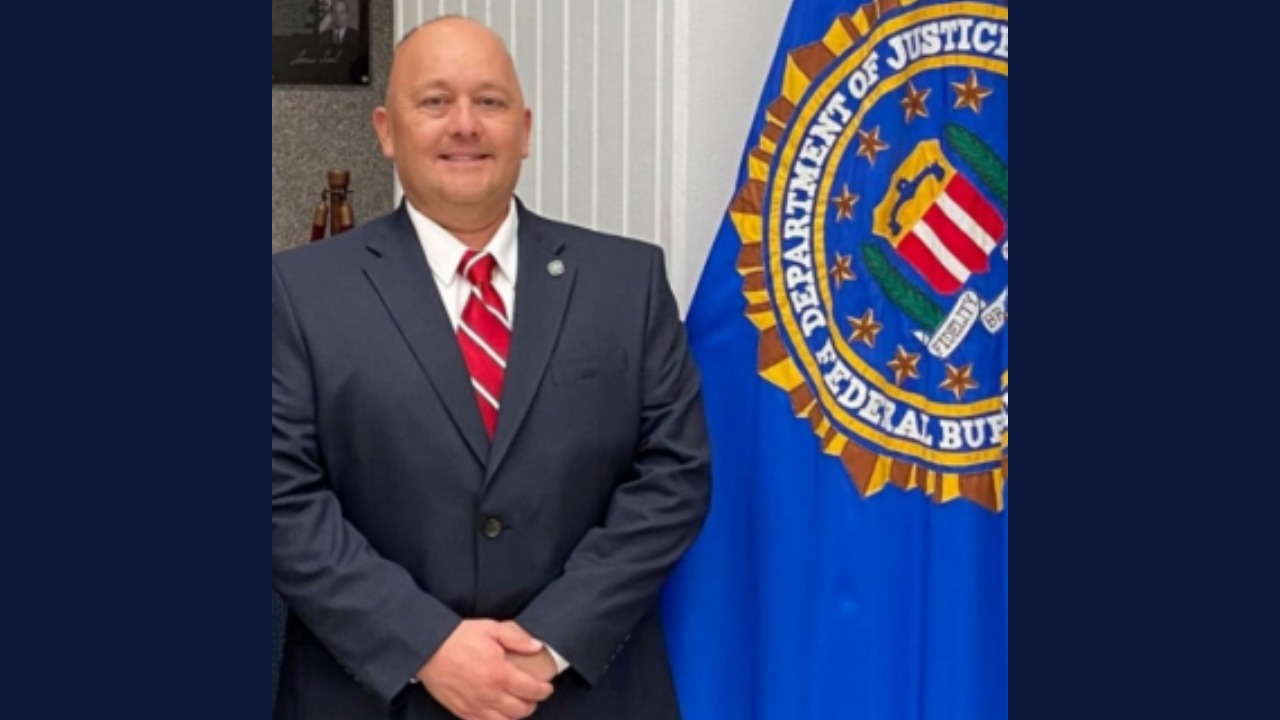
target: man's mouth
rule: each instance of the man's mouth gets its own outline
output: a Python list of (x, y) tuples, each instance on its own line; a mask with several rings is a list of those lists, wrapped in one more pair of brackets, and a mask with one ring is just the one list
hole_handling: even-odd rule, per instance
[(477, 163), (485, 161), (492, 157), (487, 154), (465, 153), (457, 153), (455, 154), (446, 154), (439, 156), (443, 161), (453, 163), (459, 163), (463, 164), (470, 163)]

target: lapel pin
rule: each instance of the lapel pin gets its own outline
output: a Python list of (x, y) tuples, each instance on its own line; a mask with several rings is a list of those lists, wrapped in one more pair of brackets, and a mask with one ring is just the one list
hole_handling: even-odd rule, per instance
[(549, 273), (552, 277), (559, 277), (563, 276), (566, 270), (564, 263), (559, 260), (554, 260), (548, 264), (547, 269)]

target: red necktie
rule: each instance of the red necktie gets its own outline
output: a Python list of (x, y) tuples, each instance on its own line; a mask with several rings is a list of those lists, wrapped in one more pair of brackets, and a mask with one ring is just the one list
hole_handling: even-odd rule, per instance
[(490, 438), (495, 434), (511, 334), (506, 308), (501, 298), (492, 286), (492, 277), (495, 261), (492, 256), (468, 250), (458, 270), (473, 286), (460, 315), (457, 334), (464, 358), (469, 371), (483, 421)]

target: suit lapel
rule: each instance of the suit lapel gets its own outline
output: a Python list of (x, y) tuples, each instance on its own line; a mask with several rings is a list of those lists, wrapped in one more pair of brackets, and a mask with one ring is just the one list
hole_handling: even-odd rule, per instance
[[(530, 408), (559, 337), (575, 277), (575, 269), (558, 259), (563, 245), (544, 233), (545, 227), (541, 219), (527, 211), (520, 204), (518, 255), (519, 270), (515, 298), (514, 325), (495, 438), (487, 469), (485, 483), (491, 481), (510, 448)], [(564, 272), (552, 274), (553, 265)]]
[(459, 345), (406, 209), (403, 204), (390, 224), (371, 240), (368, 246), (372, 256), (366, 264), (365, 271), (456, 426), (478, 461), (485, 465), (490, 453), (490, 444), (482, 422)]

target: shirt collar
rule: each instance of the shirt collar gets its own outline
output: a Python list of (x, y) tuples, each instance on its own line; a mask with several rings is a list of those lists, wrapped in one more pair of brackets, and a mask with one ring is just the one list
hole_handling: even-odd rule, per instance
[[(459, 277), (458, 268), (468, 248), (449, 232), (414, 208), (413, 204), (406, 201), (409, 216), (433, 273), (439, 283), (450, 288)], [(517, 265), (518, 213), (516, 203), (513, 198), (506, 218), (484, 250), (495, 259), (497, 271), (503, 274), (514, 285), (516, 281)]]

